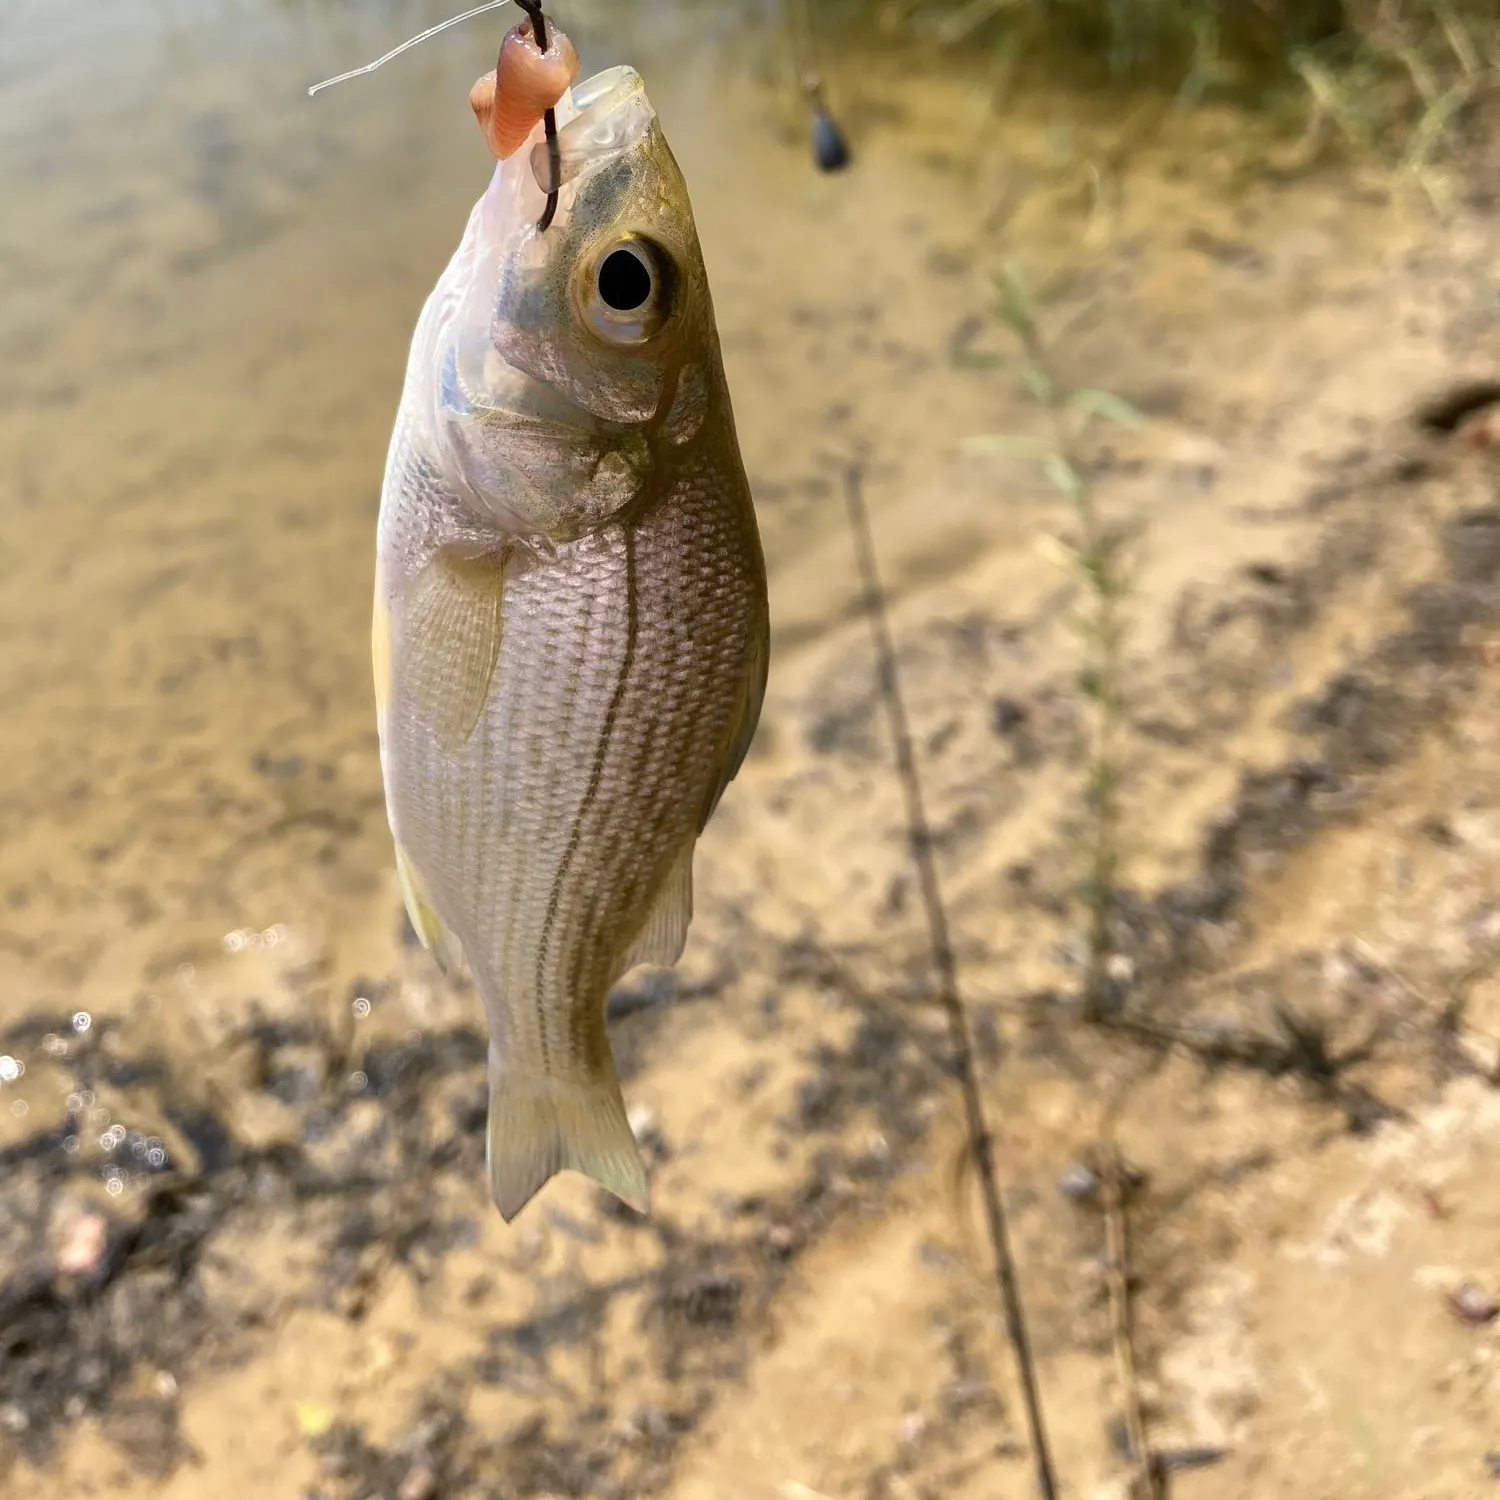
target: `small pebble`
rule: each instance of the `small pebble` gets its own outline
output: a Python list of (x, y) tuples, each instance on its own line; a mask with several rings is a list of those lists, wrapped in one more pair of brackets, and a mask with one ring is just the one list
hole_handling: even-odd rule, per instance
[(61, 1274), (71, 1276), (86, 1276), (95, 1271), (103, 1259), (108, 1239), (108, 1224), (101, 1214), (85, 1211), (77, 1214), (66, 1227), (56, 1258), (57, 1269)]
[(1205, 1445), (1163, 1451), (1154, 1455), (1157, 1464), (1163, 1472), (1189, 1471), (1218, 1464), (1229, 1456), (1229, 1449)]
[(633, 1134), (638, 1142), (645, 1143), (651, 1138), (658, 1135), (658, 1117), (648, 1104), (636, 1103), (630, 1107), (627, 1113), (627, 1121)]
[(948, 1248), (933, 1241), (923, 1239), (916, 1248), (915, 1255), (920, 1264), (929, 1269), (947, 1275), (957, 1271), (961, 1264), (959, 1258)]
[(1082, 1163), (1075, 1162), (1062, 1173), (1058, 1181), (1059, 1190), (1067, 1197), (1076, 1202), (1090, 1202), (1099, 1194), (1100, 1184), (1098, 1177), (1092, 1170)]
[(1462, 1283), (1449, 1294), (1448, 1301), (1451, 1310), (1462, 1321), (1477, 1326), (1488, 1324), (1500, 1314), (1500, 1302), (1488, 1294), (1476, 1283), (1471, 1280)]
[(671, 1434), (671, 1422), (664, 1410), (654, 1405), (644, 1405), (637, 1408), (627, 1421), (630, 1428), (637, 1438), (646, 1438), (660, 1441)]
[(431, 1468), (423, 1464), (418, 1464), (409, 1469), (397, 1490), (398, 1500), (431, 1500), (437, 1491), (437, 1477)]
[(788, 1255), (801, 1246), (801, 1236), (795, 1228), (785, 1225), (773, 1225), (767, 1232), (766, 1240), (770, 1248), (778, 1255)]

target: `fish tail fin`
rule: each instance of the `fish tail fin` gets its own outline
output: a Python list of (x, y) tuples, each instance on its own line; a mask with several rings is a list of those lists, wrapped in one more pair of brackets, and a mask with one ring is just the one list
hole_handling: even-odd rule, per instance
[(649, 1189), (645, 1168), (628, 1120), (620, 1086), (612, 1073), (594, 1082), (575, 1082), (507, 1075), (497, 1070), (492, 1078), (487, 1133), (487, 1162), (493, 1198), (503, 1219), (510, 1223), (553, 1176), (564, 1170), (574, 1170), (592, 1179), (638, 1212), (649, 1213)]

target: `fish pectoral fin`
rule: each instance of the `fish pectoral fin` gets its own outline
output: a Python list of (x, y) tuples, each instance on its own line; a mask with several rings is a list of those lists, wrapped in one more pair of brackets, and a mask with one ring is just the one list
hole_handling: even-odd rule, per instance
[(457, 973), (463, 966), (464, 960), (461, 945), (437, 914), (428, 896), (424, 882), (402, 849), (396, 846), (396, 869), (407, 913), (413, 928), (424, 947), (432, 953), (445, 974)]
[(616, 978), (637, 965), (648, 964), (670, 967), (678, 962), (685, 946), (693, 911), (692, 868), (696, 839), (688, 841), (673, 863), (638, 934), (621, 961)]
[(396, 665), (401, 689), (416, 714), (433, 726), (441, 745), (457, 749), (469, 739), (484, 707), (499, 656), (506, 560), (503, 554), (469, 558), (441, 549), (417, 575), (406, 592), (401, 615), (400, 657)]
[(612, 1071), (595, 1082), (570, 1082), (508, 1074), (502, 1069), (492, 1074), (487, 1134), (487, 1163), (493, 1198), (504, 1221), (511, 1222), (551, 1178), (565, 1169), (587, 1176), (640, 1213), (649, 1213), (649, 1188), (645, 1167), (629, 1124), (621, 1089)]

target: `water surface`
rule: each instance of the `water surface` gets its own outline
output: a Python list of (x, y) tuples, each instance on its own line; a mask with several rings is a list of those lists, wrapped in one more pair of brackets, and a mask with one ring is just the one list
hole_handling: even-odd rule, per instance
[[(201, 972), (228, 932), (295, 920), (314, 947), (358, 965), (373, 911), (384, 928), (389, 863), (367, 681), (370, 574), (379, 477), (412, 324), (487, 177), (488, 160), (464, 101), (509, 19), (502, 12), (446, 34), (368, 77), (308, 99), (307, 83), (364, 61), (447, 12), (436, 4), (334, 4), (280, 0), (121, 0), (105, 8), (26, 0), (8, 14), (0, 78), (0, 510), (0, 959), (12, 977), (4, 1009), (118, 1007), (188, 966)], [(860, 428), (888, 440), (884, 483), (932, 472), (933, 439), (974, 425), (933, 371), (968, 295), (923, 268), (966, 193), (950, 162), (924, 163), (929, 96), (865, 87), (861, 170), (834, 181), (810, 170), (779, 31), (767, 7), (580, 3), (563, 15), (589, 69), (629, 58), (643, 71), (694, 193), (745, 448), (774, 570), (838, 523), (836, 476)]]

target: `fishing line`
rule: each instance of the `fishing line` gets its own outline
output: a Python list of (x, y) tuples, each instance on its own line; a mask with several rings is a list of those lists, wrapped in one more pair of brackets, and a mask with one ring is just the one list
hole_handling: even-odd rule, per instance
[[(542, 8), (542, 0), (488, 0), (482, 4), (441, 22), (408, 39), (373, 61), (312, 85), (306, 90), (310, 97), (330, 87), (373, 72), (407, 51), (447, 30), (507, 4), (514, 3), (531, 19), (538, 49), (544, 56), (549, 49), (547, 24)], [(537, 225), (538, 232), (545, 232), (554, 220), (558, 204), (561, 168), (555, 108), (548, 108), (544, 114), (544, 130), (548, 153), (549, 183), (545, 207)], [(497, 58), (497, 85), (501, 74)]]
[(317, 83), (308, 88), (307, 93), (312, 96), (329, 87), (373, 72), (406, 51), (447, 30), (483, 14), (509, 4), (513, 0), (487, 0), (484, 4), (439, 23), (405, 41), (370, 63)]

